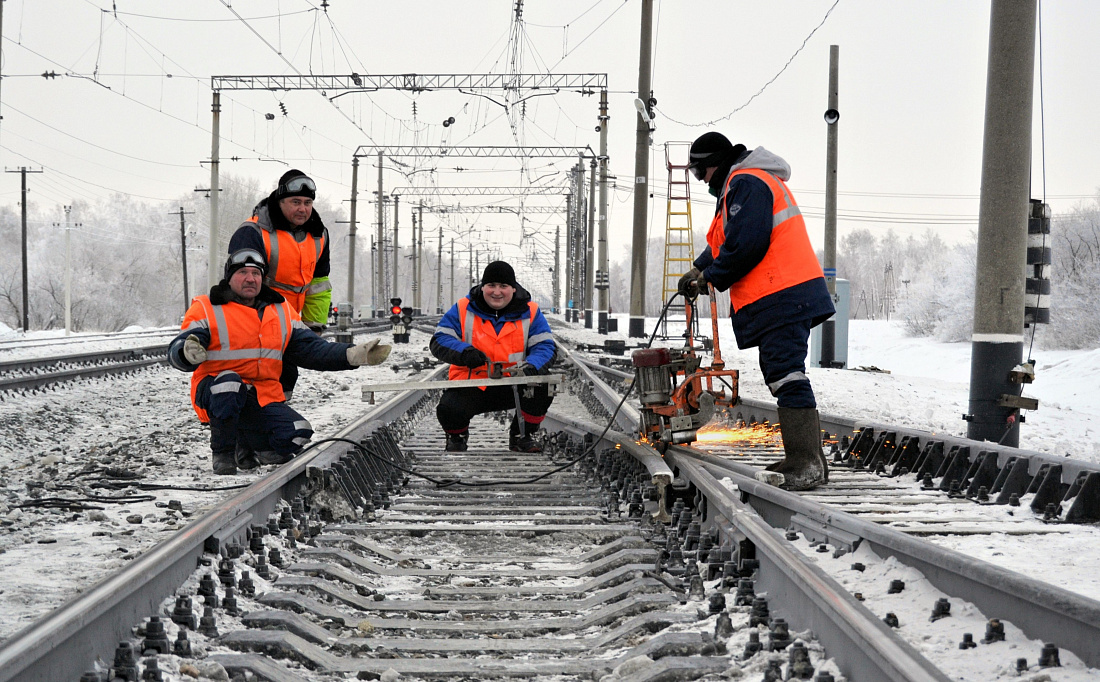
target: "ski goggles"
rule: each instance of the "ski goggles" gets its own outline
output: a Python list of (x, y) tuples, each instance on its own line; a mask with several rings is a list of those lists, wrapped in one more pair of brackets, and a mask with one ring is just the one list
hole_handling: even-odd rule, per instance
[(236, 266), (246, 267), (253, 267), (259, 269), (262, 273), (266, 273), (266, 263), (262, 254), (253, 249), (239, 249), (230, 255), (227, 270), (232, 269)]
[(281, 186), (282, 190), (280, 194), (285, 195), (289, 195), (306, 190), (316, 193), (316, 186), (314, 182), (311, 178), (304, 176), (299, 176), (291, 179)]

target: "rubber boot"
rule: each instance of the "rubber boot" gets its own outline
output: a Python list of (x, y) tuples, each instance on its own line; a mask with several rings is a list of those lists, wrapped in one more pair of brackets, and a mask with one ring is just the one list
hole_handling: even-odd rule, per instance
[(212, 453), (212, 466), (214, 475), (235, 475), (237, 472), (237, 464), (234, 450), (214, 450)]
[(469, 432), (464, 431), (459, 433), (446, 433), (446, 440), (445, 451), (452, 452), (463, 452), (468, 450), (467, 443)]
[(540, 428), (540, 424), (534, 424), (524, 421), (524, 435), (520, 437), (518, 423), (514, 418), (510, 426), (509, 441), (509, 450), (513, 452), (538, 453), (542, 452), (541, 447), (535, 439), (534, 434)]
[(823, 452), (819, 419), (817, 408), (779, 408), (778, 410), (779, 423), (784, 447), (784, 459), (768, 466), (765, 470), (782, 474), (785, 480), (778, 486), (784, 489), (794, 491), (808, 490), (828, 482), (828, 464)]
[(238, 434), (237, 429), (237, 419), (218, 420), (212, 418), (210, 422), (211, 436), (212, 466), (214, 475), (235, 475), (237, 471), (236, 446)]

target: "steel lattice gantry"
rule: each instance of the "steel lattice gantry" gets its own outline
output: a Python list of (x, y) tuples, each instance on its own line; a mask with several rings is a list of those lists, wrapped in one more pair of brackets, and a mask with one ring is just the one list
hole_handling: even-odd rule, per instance
[(583, 95), (591, 95), (607, 90), (607, 74), (385, 74), (364, 75), (353, 73), (345, 75), (265, 75), (211, 76), (212, 90), (257, 90), (286, 91), (297, 90), (366, 92), (380, 90), (394, 90), (418, 92), (438, 90), (531, 90), (576, 91)]
[(454, 187), (428, 186), (424, 187), (406, 186), (392, 189), (389, 194), (399, 196), (511, 196), (518, 197), (541, 196), (555, 196), (568, 194), (568, 188), (563, 186), (527, 187), (487, 187)]
[(474, 158), (563, 158), (594, 157), (594, 152), (589, 147), (545, 146), (454, 146), (427, 145), (360, 145), (352, 156), (357, 157), (373, 156), (379, 154), (385, 157)]
[(519, 214), (523, 213), (536, 214), (548, 214), (565, 213), (569, 212), (569, 207), (565, 206), (473, 206), (453, 205), (449, 206), (437, 205), (433, 206), (425, 204), (423, 208), (423, 212), (432, 213), (475, 214), (480, 213), (504, 213)]

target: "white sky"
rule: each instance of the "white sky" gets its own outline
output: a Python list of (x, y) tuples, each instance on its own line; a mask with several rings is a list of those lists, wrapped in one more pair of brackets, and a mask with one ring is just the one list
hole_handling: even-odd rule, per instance
[[(3, 22), (0, 158), (6, 171), (26, 165), (46, 172), (29, 176), (33, 202), (46, 207), (108, 197), (116, 192), (174, 202), (209, 183), (211, 75), (501, 72), (509, 70), (508, 40), (513, 0), (471, 2), (328, 0), (327, 16), (317, 0), (194, 0), (184, 3), (161, 0), (5, 0)], [(712, 126), (737, 142), (764, 146), (788, 159), (815, 245), (821, 243), (829, 44), (840, 44), (839, 236), (854, 228), (923, 232), (926, 224), (950, 242), (977, 228), (990, 2), (954, 0), (841, 0), (781, 75), (745, 107), (746, 102), (779, 73), (833, 6), (835, 0), (788, 0), (773, 2), (656, 0), (654, 88), (659, 111), (654, 139), (651, 234), (661, 236), (664, 223), (664, 141), (692, 139), (707, 129), (672, 122), (702, 123), (737, 113)], [(452, 92), (348, 94), (331, 102), (314, 92), (223, 92), (222, 143), (223, 172), (254, 178), (270, 188), (285, 169), (296, 166), (318, 179), (321, 197), (336, 202), (349, 198), (352, 151), (362, 144), (515, 144), (502, 109), (482, 98)], [(611, 87), (610, 155), (612, 172), (620, 179), (609, 210), (613, 259), (630, 239), (640, 3), (621, 0), (526, 1), (522, 72), (608, 73)], [(1049, 0), (1041, 5), (1045, 166), (1038, 113), (1034, 118), (1034, 196), (1048, 195), (1056, 213), (1067, 211), (1100, 188), (1100, 126), (1095, 125), (1100, 64), (1100, 4), (1087, 0)], [(596, 146), (597, 97), (564, 93), (529, 100), (519, 136), (526, 144)], [(516, 161), (460, 161), (434, 162), (439, 172), (411, 175), (416, 182), (444, 185), (563, 184), (565, 164), (535, 159), (524, 177)], [(516, 243), (519, 218), (461, 216), (453, 225), (479, 224), (484, 241)], [(559, 216), (533, 214), (526, 225), (552, 242)], [(19, 175), (0, 177), (0, 203), (19, 202)], [(372, 160), (363, 160), (359, 198), (369, 200), (376, 178)], [(708, 222), (712, 204), (697, 184), (696, 224)], [(386, 189), (409, 182), (387, 169)], [(455, 197), (464, 204), (512, 202)], [(373, 220), (371, 207), (360, 204), (362, 221)], [(449, 115), (457, 120), (449, 129), (438, 124)]]

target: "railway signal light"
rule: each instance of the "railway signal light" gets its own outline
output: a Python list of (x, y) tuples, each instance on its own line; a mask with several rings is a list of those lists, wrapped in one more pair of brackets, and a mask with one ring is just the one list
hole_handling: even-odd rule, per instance
[(394, 297), (390, 299), (390, 321), (392, 325), (393, 338), (395, 343), (409, 343), (408, 325), (412, 322), (412, 316), (401, 304), (403, 299)]

